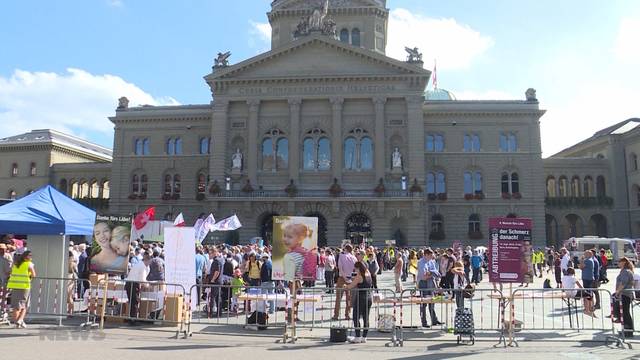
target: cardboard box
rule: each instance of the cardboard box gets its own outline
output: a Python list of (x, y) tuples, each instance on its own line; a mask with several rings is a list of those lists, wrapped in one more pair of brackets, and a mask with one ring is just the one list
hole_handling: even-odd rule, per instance
[[(156, 300), (140, 300), (138, 309), (138, 313), (137, 318), (143, 320), (149, 319), (150, 312), (156, 311), (157, 304)], [(123, 303), (121, 307), (121, 312), (122, 316), (129, 316), (129, 303)]]
[(166, 321), (178, 323), (182, 321), (183, 315), (184, 299), (182, 295), (167, 295), (165, 302), (165, 309), (164, 320)]

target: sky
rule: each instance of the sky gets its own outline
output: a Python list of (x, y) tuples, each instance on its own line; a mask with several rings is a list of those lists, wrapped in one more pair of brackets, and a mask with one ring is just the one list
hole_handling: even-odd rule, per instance
[[(270, 49), (267, 15), (271, 0), (198, 0), (180, 1), (158, 0), (77, 0), (43, 1), (25, 0), (4, 2), (0, 19), (0, 138), (36, 129), (51, 128), (70, 133), (112, 148), (113, 126), (108, 117), (113, 116), (119, 96), (127, 96), (133, 105), (205, 104), (211, 102), (211, 92), (202, 77), (210, 73), (217, 52), (232, 51), (231, 63), (236, 63)], [(526, 88), (535, 87), (541, 107), (548, 112), (541, 119), (543, 157), (548, 156), (592, 135), (595, 131), (632, 117), (640, 116), (640, 1), (562, 0), (511, 1), (503, 0), (475, 1), (387, 0), (390, 11), (387, 56), (405, 60), (404, 46), (419, 47), (429, 70), (437, 60), (438, 87), (452, 91), (459, 99), (524, 99)]]

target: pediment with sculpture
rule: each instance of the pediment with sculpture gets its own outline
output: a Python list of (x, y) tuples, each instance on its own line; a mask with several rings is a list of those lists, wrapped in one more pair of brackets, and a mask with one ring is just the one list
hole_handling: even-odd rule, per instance
[[(273, 3), (272, 7), (273, 11), (284, 10), (311, 10), (315, 8), (321, 8), (324, 4), (325, 0), (280, 0)], [(329, 0), (329, 8), (346, 8), (369, 7), (380, 7), (384, 8), (386, 5), (386, 0)]]

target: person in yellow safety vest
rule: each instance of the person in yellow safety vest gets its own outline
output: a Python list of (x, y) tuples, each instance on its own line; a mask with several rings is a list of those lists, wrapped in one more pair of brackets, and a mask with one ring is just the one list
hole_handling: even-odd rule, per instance
[(31, 281), (36, 275), (34, 266), (32, 262), (32, 256), (31, 251), (20, 249), (16, 252), (16, 258), (13, 264), (10, 276), (6, 287), (11, 290), (11, 304), (14, 311), (14, 319), (17, 328), (27, 328), (24, 320), (29, 305), (30, 295)]
[(605, 254), (606, 257), (608, 261), (612, 261), (613, 259), (613, 254), (611, 250), (610, 249), (606, 249)]

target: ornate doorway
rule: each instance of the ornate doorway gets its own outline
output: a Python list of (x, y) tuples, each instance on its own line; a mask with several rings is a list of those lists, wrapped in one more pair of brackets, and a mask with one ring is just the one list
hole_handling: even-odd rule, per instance
[(346, 220), (346, 224), (345, 228), (346, 230), (345, 239), (350, 239), (352, 244), (359, 244), (366, 240), (371, 238), (372, 234), (371, 227), (371, 223), (369, 218), (366, 214), (362, 213), (356, 213), (349, 216)]

